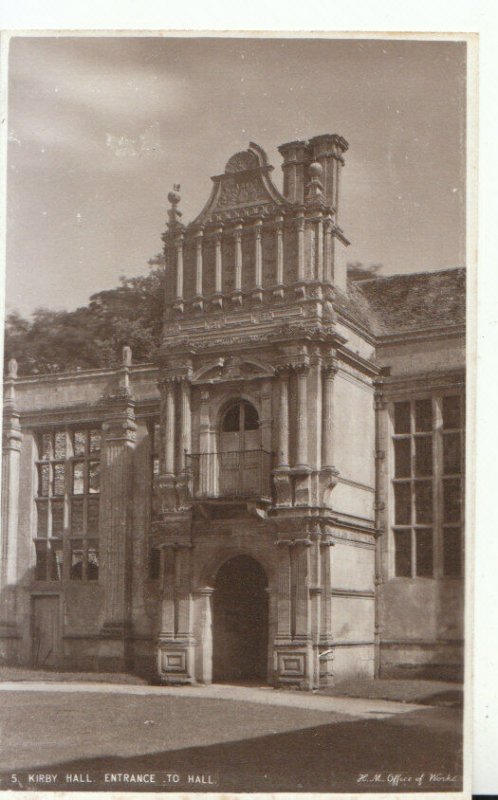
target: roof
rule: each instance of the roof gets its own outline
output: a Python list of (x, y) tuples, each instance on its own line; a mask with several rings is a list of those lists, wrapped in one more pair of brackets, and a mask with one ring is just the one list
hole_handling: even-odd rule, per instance
[[(466, 303), (466, 268), (453, 268), (439, 271), (395, 275), (349, 282), (347, 304), (344, 310), (354, 315), (357, 320), (368, 327), (374, 335), (379, 336), (431, 328), (444, 328), (465, 323)], [(338, 311), (344, 303), (345, 299), (343, 295), (339, 300)]]

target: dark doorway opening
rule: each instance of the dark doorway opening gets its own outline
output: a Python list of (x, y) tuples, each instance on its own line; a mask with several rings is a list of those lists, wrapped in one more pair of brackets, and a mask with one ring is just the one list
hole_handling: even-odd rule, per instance
[(248, 682), (266, 680), (267, 676), (268, 640), (268, 609), (267, 580), (264, 570), (252, 557), (241, 555), (232, 558), (223, 564), (216, 577), (213, 599), (213, 678), (216, 682), (239, 681)]

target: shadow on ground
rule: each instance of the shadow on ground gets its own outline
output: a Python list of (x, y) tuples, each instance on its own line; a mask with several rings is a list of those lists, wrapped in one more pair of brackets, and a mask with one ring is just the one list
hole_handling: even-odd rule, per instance
[[(71, 785), (72, 790), (85, 790), (103, 788), (117, 790), (206, 791), (339, 792), (362, 791), (392, 792), (427, 791), (441, 792), (461, 790), (462, 750), (460, 713), (454, 709), (425, 709), (382, 720), (359, 720), (314, 726), (295, 731), (262, 736), (249, 739), (167, 751), (123, 758), (109, 755), (98, 758), (75, 760), (50, 765), (49, 771), (60, 775), (89, 773), (96, 780), (105, 773), (177, 773), (180, 777), (179, 783), (153, 786), (137, 784)], [(188, 774), (211, 776), (211, 786), (187, 784)], [(401, 783), (389, 782), (389, 777), (397, 774), (412, 780)], [(414, 780), (422, 774), (423, 778), (419, 786)], [(431, 775), (440, 776), (431, 781)], [(37, 765), (38, 772), (44, 765)]]

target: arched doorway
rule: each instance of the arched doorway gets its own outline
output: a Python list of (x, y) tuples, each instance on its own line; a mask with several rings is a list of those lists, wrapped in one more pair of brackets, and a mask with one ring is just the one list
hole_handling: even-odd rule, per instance
[(248, 556), (240, 555), (232, 558), (223, 564), (218, 572), (214, 586), (213, 605), (213, 680), (217, 682), (224, 681), (239, 681), (266, 680), (267, 673), (268, 619), (268, 596), (266, 591), (267, 579), (264, 571), (257, 561)]

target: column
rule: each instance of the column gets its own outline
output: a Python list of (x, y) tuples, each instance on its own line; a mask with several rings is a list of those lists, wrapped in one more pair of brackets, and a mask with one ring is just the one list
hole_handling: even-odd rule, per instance
[(223, 228), (221, 227), (214, 231), (215, 242), (215, 295), (211, 301), (213, 306), (221, 309), (223, 304), (222, 295), (222, 283), (223, 279), (222, 266), (222, 238)]
[(305, 269), (304, 246), (305, 224), (304, 215), (301, 213), (298, 217), (297, 237), (298, 239), (298, 281), (303, 282), (305, 278)]
[(8, 628), (15, 626), (15, 586), (17, 579), (17, 553), (20, 456), (22, 435), (19, 420), (19, 414), (16, 407), (15, 382), (17, 377), (17, 362), (12, 358), (8, 365), (8, 377), (5, 382), (5, 394), (3, 411), (2, 486), (2, 524), (0, 533), (1, 539), (0, 589), (2, 598), (0, 624)]
[[(322, 566), (322, 583), (323, 587), (322, 602), (320, 646), (319, 650), (323, 653), (331, 650), (333, 645), (332, 626), (331, 563), (333, 542), (325, 538), (320, 544)], [(333, 652), (327, 652), (327, 655), (319, 659), (320, 681), (321, 685), (329, 685), (333, 680)]]
[(333, 437), (334, 413), (333, 402), (334, 378), (337, 372), (337, 365), (334, 363), (326, 366), (323, 371), (323, 395), (322, 428), (322, 467), (331, 467), (334, 465), (333, 444)]
[(323, 278), (325, 282), (333, 282), (334, 278), (333, 271), (333, 254), (332, 231), (332, 221), (330, 217), (324, 219), (324, 253)]
[(290, 549), (288, 540), (280, 540), (276, 542), (278, 549), (278, 577), (277, 600), (277, 639), (288, 641), (291, 637), (291, 579), (290, 556)]
[(203, 292), (203, 229), (199, 229), (195, 234), (196, 248), (196, 266), (195, 289), (195, 298), (194, 305), (197, 309), (202, 310), (203, 304), (202, 296)]
[(302, 639), (308, 639), (310, 635), (309, 590), (309, 558), (311, 543), (309, 540), (302, 540), (295, 543), (292, 556), (295, 575), (295, 592), (294, 609), (295, 617), (293, 626), (295, 638)]
[(176, 627), (175, 632), (178, 637), (184, 639), (189, 639), (191, 634), (191, 606), (190, 583), (190, 564), (191, 550), (189, 545), (177, 545), (176, 556), (176, 571), (175, 575), (176, 593)]
[(324, 247), (323, 224), (321, 215), (316, 224), (316, 278), (319, 282), (323, 281), (323, 263)]
[(212, 595), (215, 590), (211, 587), (207, 586), (199, 589), (193, 593), (195, 606), (195, 619), (196, 657), (195, 674), (198, 681), (205, 684), (210, 684), (212, 681), (212, 657), (213, 653), (212, 632)]
[(172, 476), (175, 472), (175, 383), (170, 380), (165, 382), (164, 386), (165, 400), (165, 414), (166, 416), (163, 427), (165, 439), (165, 444), (164, 448), (165, 454), (165, 473)]
[(289, 371), (286, 367), (279, 372), (279, 405), (278, 428), (278, 468), (289, 467)]
[(188, 465), (186, 458), (186, 454), (191, 454), (191, 385), (188, 379), (183, 379), (180, 384), (180, 451), (178, 455), (178, 472), (183, 472)]
[(252, 293), (253, 299), (261, 303), (263, 297), (262, 288), (262, 226), (263, 224), (261, 220), (257, 220), (254, 226), (255, 244), (255, 289)]
[(289, 462), (289, 369), (286, 367), (277, 370), (279, 384), (278, 388), (279, 394), (279, 401), (277, 425), (278, 438), (277, 465), (273, 472), (273, 479), (276, 496), (276, 505), (282, 507), (287, 507), (292, 505), (292, 493)]
[(233, 296), (233, 302), (240, 305), (242, 302), (242, 294), (241, 296), (242, 288), (242, 224), (238, 224), (235, 228), (234, 232), (235, 248), (235, 282)]
[(175, 307), (179, 310), (183, 310), (183, 241), (184, 239), (183, 234), (179, 234), (175, 241), (176, 253), (176, 298)]
[(327, 506), (331, 505), (329, 491), (336, 486), (339, 473), (334, 464), (334, 382), (337, 371), (337, 362), (333, 359), (325, 367), (322, 373), (323, 379), (322, 404), (322, 454), (320, 480), (320, 503)]
[(276, 224), (276, 287), (273, 292), (274, 297), (279, 298), (284, 298), (284, 291), (283, 287), (284, 283), (284, 263), (283, 240), (283, 217), (277, 217)]
[(200, 401), (200, 414), (199, 435), (200, 453), (196, 467), (197, 479), (197, 485), (194, 490), (204, 497), (212, 493), (213, 488), (211, 482), (210, 466), (212, 458), (211, 451), (210, 401), (210, 393), (206, 390), (201, 390)]
[(295, 369), (297, 376), (297, 450), (296, 455), (297, 459), (296, 468), (308, 467), (308, 399), (307, 395), (308, 385), (308, 377), (309, 367), (305, 364), (299, 364)]
[(191, 443), (191, 386), (188, 378), (183, 378), (179, 384), (180, 398), (180, 421), (179, 450), (177, 454), (176, 486), (178, 498), (178, 508), (186, 508), (188, 505), (188, 501), (191, 494), (191, 478), (192, 466), (191, 459), (186, 456), (191, 453), (192, 446)]
[(313, 686), (318, 687), (320, 682), (320, 667), (319, 650), (321, 631), (322, 598), (323, 592), (322, 580), (320, 534), (313, 539), (310, 551), (310, 560), (311, 584), (309, 588), (310, 598), (310, 626), (313, 645), (312, 669), (313, 677)]
[(102, 634), (105, 638), (100, 651), (99, 662), (102, 667), (122, 669), (126, 667), (127, 658), (126, 641), (130, 625), (131, 577), (131, 532), (133, 508), (133, 466), (132, 461), (136, 427), (134, 411), (134, 402), (130, 396), (115, 395), (108, 398), (108, 412), (102, 427), (104, 436), (101, 463), (100, 523), (102, 556), (102, 584), (104, 588), (104, 622)]
[(176, 563), (176, 552), (173, 546), (168, 546), (163, 548), (162, 553), (162, 563), (163, 567), (162, 576), (161, 620), (161, 627), (159, 637), (159, 641), (174, 639), (176, 626), (175, 621), (175, 585)]
[(161, 379), (159, 386), (161, 394), (161, 414), (160, 427), (163, 445), (164, 460), (161, 464), (161, 472), (158, 479), (158, 485), (161, 511), (165, 512), (177, 509), (179, 502), (176, 484), (176, 467), (180, 460), (180, 453), (176, 460), (175, 396), (176, 385), (173, 378)]

